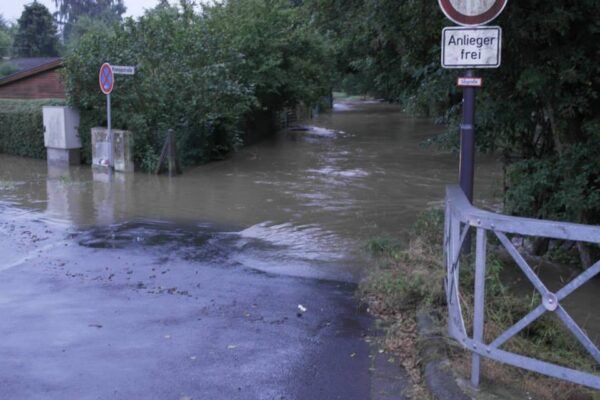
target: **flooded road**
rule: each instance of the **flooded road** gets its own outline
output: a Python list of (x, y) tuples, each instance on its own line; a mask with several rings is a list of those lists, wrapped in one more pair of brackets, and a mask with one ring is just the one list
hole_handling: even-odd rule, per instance
[[(110, 226), (133, 221), (142, 221), (150, 225), (155, 221), (168, 221), (190, 225), (208, 226), (219, 231), (236, 233), (237, 247), (246, 249), (237, 255), (239, 262), (264, 270), (293, 275), (323, 277), (356, 281), (365, 267), (361, 251), (365, 242), (373, 236), (391, 236), (403, 238), (419, 213), (429, 207), (441, 205), (444, 197), (444, 186), (457, 180), (458, 156), (420, 147), (421, 143), (443, 129), (425, 120), (414, 119), (403, 114), (398, 106), (373, 103), (337, 104), (333, 113), (321, 115), (308, 123), (307, 130), (287, 130), (264, 142), (244, 149), (227, 160), (187, 170), (184, 175), (175, 178), (138, 174), (108, 176), (94, 173), (86, 166), (66, 170), (47, 170), (45, 162), (0, 155), (0, 203), (39, 213), (41, 218), (80, 229), (95, 226)], [(478, 157), (476, 194), (481, 201), (492, 198), (500, 186), (500, 167), (492, 157)]]
[[(404, 398), (408, 383), (397, 361), (380, 352), (369, 336), (374, 335), (372, 318), (356, 304), (355, 284), (370, 265), (363, 250), (366, 240), (375, 236), (405, 237), (420, 211), (443, 204), (444, 186), (457, 180), (458, 155), (422, 148), (420, 143), (442, 130), (427, 121), (406, 117), (397, 106), (372, 103), (338, 104), (333, 113), (321, 115), (299, 128), (284, 131), (259, 144), (245, 148), (227, 160), (186, 170), (184, 175), (172, 178), (139, 173), (107, 175), (84, 166), (67, 169), (48, 168), (45, 162), (0, 155), (0, 313), (4, 322), (0, 327), (0, 398), (121, 399), (338, 399), (351, 400)], [(478, 205), (493, 206), (501, 180), (501, 168), (492, 157), (479, 157), (475, 191)], [(374, 395), (394, 392), (393, 398)], [(587, 308), (578, 318), (589, 318)]]

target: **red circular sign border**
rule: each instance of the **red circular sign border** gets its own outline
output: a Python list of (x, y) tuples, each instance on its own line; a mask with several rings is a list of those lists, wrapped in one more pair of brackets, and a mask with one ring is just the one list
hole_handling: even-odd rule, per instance
[(501, 13), (509, 0), (496, 0), (493, 6), (489, 10), (482, 14), (474, 16), (470, 16), (464, 15), (457, 11), (451, 3), (450, 0), (438, 0), (441, 9), (448, 18), (454, 22), (460, 25), (472, 26), (485, 24), (491, 21)]
[[(112, 66), (108, 63), (103, 63), (99, 71), (99, 82), (100, 88), (103, 93), (107, 95), (111, 93), (114, 87), (114, 74), (112, 70)], [(111, 77), (111, 85), (109, 90), (105, 90), (103, 85), (102, 82), (102, 72), (106, 65), (109, 69)]]

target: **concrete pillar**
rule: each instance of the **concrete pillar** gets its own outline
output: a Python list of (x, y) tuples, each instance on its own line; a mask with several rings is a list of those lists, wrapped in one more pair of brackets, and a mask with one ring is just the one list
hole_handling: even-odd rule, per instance
[[(113, 129), (113, 143), (114, 169), (119, 172), (134, 172), (133, 153), (133, 135), (130, 131), (118, 130)], [(107, 166), (108, 164), (110, 146), (109, 141), (108, 132), (106, 128), (100, 127), (96, 127), (91, 129), (92, 141), (92, 164), (99, 166)]]

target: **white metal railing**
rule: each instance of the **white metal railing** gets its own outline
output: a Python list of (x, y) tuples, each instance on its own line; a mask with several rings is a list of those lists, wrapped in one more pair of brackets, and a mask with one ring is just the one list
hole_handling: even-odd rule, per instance
[[(600, 260), (555, 293), (549, 291), (506, 235), (513, 234), (551, 238), (600, 244), (600, 227), (568, 223), (508, 216), (481, 210), (472, 206), (458, 185), (447, 186), (444, 237), (444, 245), (447, 272), (446, 281), (446, 292), (449, 316), (448, 330), (451, 336), (472, 352), (472, 367), (471, 382), (476, 388), (479, 384), (480, 376), (480, 357), (486, 357), (504, 363), (600, 390), (600, 376), (572, 369), (499, 349), (500, 347), (546, 312), (554, 312), (574, 336), (600, 365), (600, 352), (597, 347), (561, 305), (561, 301), (600, 272)], [(491, 231), (498, 239), (542, 297), (542, 303), (511, 327), (490, 343), (484, 343), (484, 317), (485, 295), (486, 253), (487, 235)], [(473, 333), (472, 338), (467, 334), (460, 303), (459, 288), (460, 252), (471, 228), (476, 229), (475, 275)]]

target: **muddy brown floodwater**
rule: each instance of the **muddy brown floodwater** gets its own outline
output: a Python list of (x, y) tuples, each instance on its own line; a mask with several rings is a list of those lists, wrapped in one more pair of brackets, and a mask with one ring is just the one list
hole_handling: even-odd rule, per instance
[[(373, 236), (391, 236), (403, 238), (419, 213), (429, 207), (442, 205), (445, 185), (457, 181), (458, 155), (421, 147), (419, 143), (444, 129), (423, 119), (416, 119), (403, 114), (399, 106), (373, 103), (336, 104), (334, 111), (307, 122), (308, 130), (285, 131), (266, 141), (246, 148), (226, 160), (186, 170), (184, 175), (172, 179), (140, 173), (109, 177), (84, 166), (67, 170), (47, 169), (46, 162), (0, 155), (0, 204), (37, 213), (46, 220), (79, 228), (120, 224), (129, 221), (174, 221), (186, 224), (207, 224), (219, 230), (237, 232), (240, 240), (239, 246), (262, 243), (243, 253), (240, 261), (265, 270), (292, 274), (355, 280), (363, 271), (364, 261), (360, 254), (364, 243)], [(479, 156), (477, 160), (476, 195), (481, 202), (493, 198), (500, 186), (501, 170), (494, 157)]]
[[(457, 182), (458, 155), (420, 146), (423, 141), (442, 131), (442, 127), (405, 115), (398, 106), (378, 103), (337, 103), (333, 111), (306, 122), (306, 129), (286, 130), (258, 144), (247, 147), (226, 160), (185, 170), (184, 175), (172, 178), (141, 173), (108, 175), (93, 171), (87, 166), (60, 169), (48, 168), (45, 161), (0, 155), (0, 232), (8, 236), (19, 225), (21, 229), (19, 235), (28, 234), (41, 250), (52, 247), (52, 232), (77, 232), (79, 244), (89, 247), (135, 248), (136, 243), (154, 244), (176, 242), (185, 259), (217, 264), (222, 260), (249, 268), (278, 274), (356, 282), (370, 265), (363, 251), (366, 240), (375, 236), (392, 236), (405, 240), (410, 227), (421, 211), (443, 204), (445, 185)], [(475, 182), (476, 204), (491, 207), (499, 197), (502, 177), (500, 165), (493, 156), (477, 156), (477, 170)], [(588, 306), (599, 301), (598, 281), (586, 285), (566, 302), (567, 308), (597, 340), (600, 329), (600, 316)], [(0, 242), (1, 269), (5, 270), (37, 255), (25, 244), (20, 247)], [(557, 268), (549, 279), (551, 288), (571, 276), (574, 270)]]

